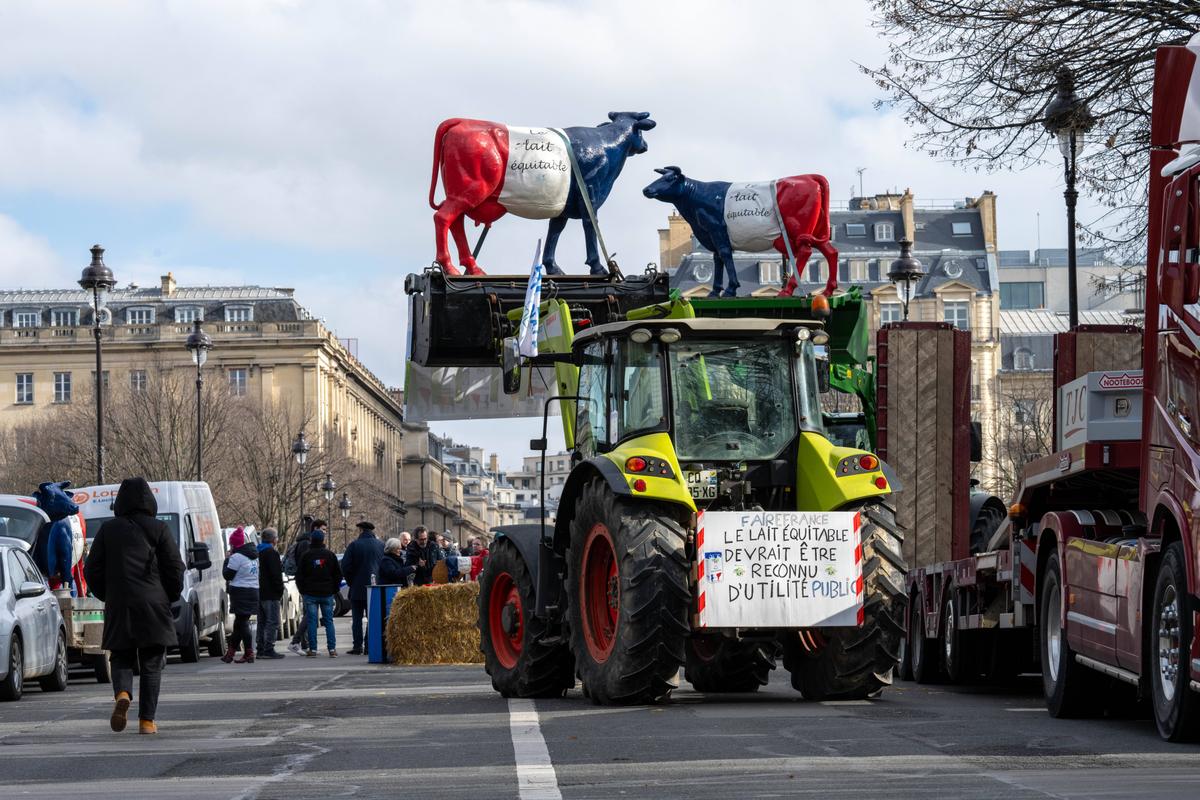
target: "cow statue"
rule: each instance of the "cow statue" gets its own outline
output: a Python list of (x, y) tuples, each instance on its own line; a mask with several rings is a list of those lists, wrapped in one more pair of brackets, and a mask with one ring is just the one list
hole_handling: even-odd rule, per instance
[(796, 262), (779, 296), (791, 296), (796, 288), (798, 275), (805, 267), (814, 247), (822, 253), (831, 268), (824, 294), (829, 297), (836, 288), (836, 267), (839, 255), (830, 240), (828, 181), (822, 175), (802, 175), (755, 183), (705, 182), (687, 178), (677, 166), (655, 169), (661, 176), (642, 191), (646, 197), (672, 203), (691, 227), (700, 244), (714, 254), (714, 282), (709, 297), (721, 296), (724, 277), (728, 276), (728, 285), (722, 296), (734, 297), (739, 287), (733, 256), (734, 251), (762, 252), (773, 248), (782, 254), (787, 270), (789, 245)]
[[(469, 248), (464, 228), (464, 215), (488, 227), (507, 212), (528, 219), (550, 219), (542, 260), (547, 275), (563, 274), (555, 261), (556, 245), (569, 217), (582, 220), (588, 263), (592, 275), (609, 274), (597, 251), (596, 234), (584, 204), (562, 137), (569, 143), (587, 187), (593, 210), (598, 210), (608, 196), (628, 157), (646, 152), (647, 146), (642, 133), (656, 127), (648, 112), (610, 112), (609, 121), (595, 127), (543, 128), (520, 128), (493, 122), (468, 119), (447, 119), (438, 126), (435, 138), (432, 179), (429, 200), (434, 213), (437, 261), (448, 275), (459, 275), (449, 253), (447, 234), (452, 232), (461, 264), (469, 276), (483, 274)], [(434, 202), (439, 170), (446, 197), (440, 204)]]

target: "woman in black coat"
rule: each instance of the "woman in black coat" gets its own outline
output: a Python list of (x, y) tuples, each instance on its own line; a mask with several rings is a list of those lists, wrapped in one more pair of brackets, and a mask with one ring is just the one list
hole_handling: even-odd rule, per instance
[(132, 676), (135, 659), (140, 660), (139, 732), (156, 733), (155, 718), (166, 648), (178, 644), (171, 604), (180, 597), (185, 569), (177, 541), (165, 524), (157, 519), (157, 503), (147, 482), (140, 477), (123, 480), (113, 506), (114, 518), (103, 525), (93, 540), (85, 565), (85, 576), (91, 592), (105, 603), (102, 647), (111, 652), (113, 685), (116, 703), (109, 722), (114, 731), (124, 730), (132, 693)]

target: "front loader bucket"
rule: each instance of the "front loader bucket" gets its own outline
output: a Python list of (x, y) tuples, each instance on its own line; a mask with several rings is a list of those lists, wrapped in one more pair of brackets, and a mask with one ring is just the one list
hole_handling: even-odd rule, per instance
[[(503, 338), (515, 334), (516, 325), (508, 319), (507, 312), (524, 307), (527, 282), (525, 276), (474, 276), (448, 277), (438, 270), (429, 270), (423, 273), (407, 275), (404, 289), (410, 297), (410, 359), (419, 366), (432, 367), (472, 366), (494, 367), (499, 365), (500, 343)], [(565, 275), (542, 277), (542, 301), (558, 297), (568, 303), (574, 319), (589, 319), (593, 326), (618, 321), (631, 309), (668, 301), (670, 277), (664, 272), (649, 272), (615, 281), (606, 276)]]

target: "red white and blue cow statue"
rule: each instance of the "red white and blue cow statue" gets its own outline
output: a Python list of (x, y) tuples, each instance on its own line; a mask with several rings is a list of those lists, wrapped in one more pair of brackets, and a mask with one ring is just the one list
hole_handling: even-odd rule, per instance
[(778, 295), (789, 296), (795, 291), (797, 279), (816, 247), (830, 264), (829, 277), (823, 293), (828, 296), (835, 290), (838, 253), (831, 243), (828, 182), (823, 176), (812, 174), (754, 183), (706, 182), (687, 178), (675, 165), (655, 170), (662, 176), (643, 190), (645, 197), (671, 203), (690, 225), (699, 243), (714, 254), (714, 284), (709, 296), (721, 296), (724, 277), (728, 276), (728, 285), (723, 294), (727, 297), (735, 296), (739, 286), (733, 256), (734, 251), (761, 252), (773, 248), (782, 254), (787, 269), (789, 248), (795, 257), (788, 281)]
[[(469, 248), (464, 229), (464, 216), (488, 226), (506, 213), (532, 219), (550, 219), (542, 261), (547, 275), (563, 274), (555, 262), (556, 244), (568, 218), (581, 219), (584, 230), (587, 254), (591, 274), (608, 274), (596, 248), (596, 234), (583, 202), (563, 140), (567, 139), (584, 179), (594, 211), (604, 203), (627, 158), (647, 151), (643, 132), (656, 127), (648, 112), (611, 112), (607, 122), (595, 127), (543, 128), (521, 128), (493, 122), (468, 119), (448, 119), (439, 124), (435, 137), (433, 169), (429, 201), (435, 212), (436, 260), (447, 274), (459, 275), (449, 253), (447, 234), (452, 232), (462, 265), (468, 275), (483, 274)], [(439, 170), (446, 196), (440, 204), (434, 202)]]

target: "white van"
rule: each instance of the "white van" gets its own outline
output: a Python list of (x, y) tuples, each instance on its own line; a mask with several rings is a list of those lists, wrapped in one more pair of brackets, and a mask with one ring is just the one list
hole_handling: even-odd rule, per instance
[[(225, 540), (209, 486), (203, 482), (162, 481), (148, 483), (157, 501), (157, 518), (166, 524), (179, 543), (181, 556), (187, 568), (181, 597), (172, 604), (182, 661), (195, 663), (200, 657), (201, 642), (206, 641), (209, 655), (221, 656), (226, 648), (226, 616), (228, 601), (220, 567), (226, 555)], [(79, 506), (86, 523), (89, 541), (95, 536), (104, 522), (113, 517), (112, 506), (120, 486), (114, 485), (86, 487), (75, 490), (74, 500)]]

